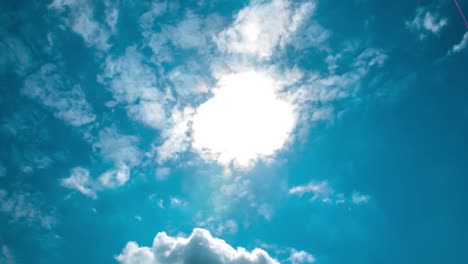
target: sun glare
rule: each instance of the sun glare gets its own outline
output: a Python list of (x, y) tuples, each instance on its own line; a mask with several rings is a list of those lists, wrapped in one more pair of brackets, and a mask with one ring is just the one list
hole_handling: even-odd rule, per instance
[(223, 165), (244, 168), (251, 166), (258, 160), (272, 155), (283, 147), (295, 126), (296, 122), (295, 105), (278, 96), (279, 84), (267, 74), (253, 71), (248, 72), (228, 74), (220, 78), (218, 85), (214, 91), (214, 96), (200, 106), (197, 110), (192, 126), (193, 148), (201, 154), (203, 158), (214, 160)]

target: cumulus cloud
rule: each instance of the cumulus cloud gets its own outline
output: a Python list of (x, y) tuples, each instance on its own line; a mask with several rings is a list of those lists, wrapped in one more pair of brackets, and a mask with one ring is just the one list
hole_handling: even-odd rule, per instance
[(95, 190), (95, 184), (93, 180), (90, 176), (89, 170), (81, 167), (77, 167), (72, 169), (69, 177), (67, 178), (61, 179), (60, 183), (64, 187), (69, 189), (73, 189), (78, 191), (84, 195), (95, 199), (97, 198)]
[(34, 100), (38, 101), (51, 110), (57, 118), (61, 119), (73, 126), (81, 126), (92, 122), (95, 120), (95, 116), (92, 111), (92, 108), (86, 100), (86, 97), (79, 85), (73, 85), (68, 82), (61, 75), (57, 67), (52, 64), (45, 64), (36, 72), (30, 75), (26, 79), (22, 93)]
[(450, 53), (457, 53), (461, 51), (467, 47), (468, 43), (468, 32), (464, 34), (462, 40), (461, 39), (460, 43), (454, 45), (451, 50)]
[[(49, 6), (49, 8), (58, 12), (64, 15), (65, 25), (69, 27), (77, 34), (81, 37), (88, 46), (92, 46), (102, 51), (107, 50), (110, 46), (108, 42), (110, 35), (108, 27), (106, 27), (95, 19), (95, 11), (91, 1), (83, 0), (54, 0)], [(110, 9), (106, 9), (106, 20), (110, 23), (109, 26), (113, 26), (114, 21), (116, 21), (116, 13)]]
[(443, 27), (447, 26), (447, 18), (443, 17), (436, 13), (428, 11), (426, 8), (418, 8), (416, 11), (415, 17), (411, 20), (405, 22), (406, 26), (411, 30), (417, 32), (419, 35), (420, 39), (424, 39), (428, 33), (434, 34), (438, 34)]
[[(56, 222), (56, 219), (51, 210), (44, 205), (44, 202), (40, 194), (31, 193), (23, 191), (13, 192), (9, 192), (3, 189), (0, 189), (0, 212), (6, 213), (14, 222), (24, 222), (30, 225), (38, 225), (45, 229), (51, 229)], [(49, 213), (46, 213), (47, 208)]]
[(191, 235), (187, 238), (181, 237), (172, 237), (163, 232), (157, 234), (154, 240), (151, 248), (147, 247), (140, 247), (136, 242), (129, 242), (120, 254), (116, 258), (121, 264), (162, 264), (166, 263), (170, 264), (195, 263), (244, 264), (278, 264), (279, 262), (271, 257), (264, 250), (256, 249), (250, 252), (245, 249), (240, 247), (235, 249), (223, 240), (212, 237), (208, 230), (202, 229), (194, 229)]

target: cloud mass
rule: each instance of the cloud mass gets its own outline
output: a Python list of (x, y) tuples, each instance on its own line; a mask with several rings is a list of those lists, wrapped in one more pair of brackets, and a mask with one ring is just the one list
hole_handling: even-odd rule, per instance
[(122, 252), (116, 257), (117, 261), (123, 264), (198, 264), (196, 263), (205, 264), (279, 264), (279, 262), (271, 257), (264, 250), (256, 249), (250, 252), (245, 249), (240, 247), (235, 249), (223, 240), (211, 236), (210, 232), (204, 229), (194, 229), (191, 235), (186, 238), (177, 236), (177, 237), (168, 236), (165, 232), (158, 233), (154, 239), (152, 247), (142, 247), (134, 242), (128, 242)]

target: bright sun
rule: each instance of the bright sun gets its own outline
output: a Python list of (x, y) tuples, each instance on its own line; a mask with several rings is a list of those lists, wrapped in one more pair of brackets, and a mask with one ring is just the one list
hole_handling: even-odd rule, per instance
[(267, 74), (253, 71), (228, 74), (220, 78), (218, 85), (214, 91), (214, 96), (198, 107), (197, 111), (193, 120), (192, 132), (194, 149), (201, 154), (203, 158), (213, 160), (225, 166), (231, 165), (242, 168), (249, 167), (258, 160), (272, 155), (283, 147), (294, 128), (296, 123), (296, 108), (294, 104), (279, 97), (278, 92), (280, 85)]

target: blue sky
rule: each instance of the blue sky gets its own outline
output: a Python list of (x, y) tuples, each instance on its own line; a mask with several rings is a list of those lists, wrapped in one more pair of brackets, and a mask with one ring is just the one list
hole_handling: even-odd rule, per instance
[[(0, 263), (118, 263), (129, 264), (202, 263), (251, 264), (270, 263), (464, 263), (468, 261), (467, 240), (468, 112), (465, 69), (468, 57), (468, 31), (453, 1), (318, 1), (257, 0), (245, 1), (132, 1), (55, 0), (51, 1), (5, 1), (0, 4), (0, 81)], [(460, 8), (468, 10), (468, 1), (459, 0)]]

